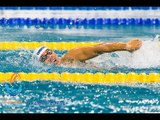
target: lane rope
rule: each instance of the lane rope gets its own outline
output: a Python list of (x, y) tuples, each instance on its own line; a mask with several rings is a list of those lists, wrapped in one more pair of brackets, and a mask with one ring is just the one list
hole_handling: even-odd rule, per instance
[(103, 42), (20, 42), (14, 41), (11, 41), (7, 42), (0, 42), (0, 50), (15, 50), (24, 49), (33, 50), (39, 47), (44, 46), (45, 46), (51, 49), (56, 50), (69, 50), (77, 47), (90, 46), (102, 43)]
[[(29, 81), (44, 80), (59, 81), (64, 82), (89, 83), (94, 84), (101, 83), (105, 84), (106, 83), (159, 83), (160, 81), (160, 74), (158, 73), (148, 73), (150, 74), (142, 73), (136, 73), (132, 72), (125, 74), (127, 73), (105, 73), (107, 74), (101, 73), (99, 72), (94, 74), (92, 73), (71, 73), (67, 72), (59, 73), (55, 72), (49, 73), (45, 72), (39, 73), (29, 72), (31, 73), (18, 72), (20, 73), (16, 73), (20, 76), (20, 80), (19, 78), (18, 81)], [(0, 72), (0, 82), (10, 82), (10, 80), (12, 76), (14, 73), (12, 72), (5, 72), (7, 73)]]
[(41, 28), (39, 27), (45, 28), (49, 28), (47, 27), (54, 29), (54, 26), (57, 25), (71, 26), (82, 25), (86, 26), (87, 25), (91, 26), (104, 25), (159, 25), (160, 23), (160, 19), (158, 18), (83, 18), (85, 19), (79, 18), (74, 18), (76, 19), (68, 18), (42, 18), (44, 19), (36, 18), (33, 19), (29, 18), (1, 18), (0, 21), (0, 26), (6, 27), (7, 26), (13, 27), (16, 26), (22, 26), (20, 27), (27, 26), (35, 26), (37, 28)]
[(135, 10), (159, 10), (160, 8), (160, 7), (146, 7), (148, 6), (144, 7), (109, 7), (111, 6), (103, 7), (105, 6), (101, 7), (90, 7), (92, 6), (88, 7), (79, 7), (75, 6), (77, 7), (71, 6), (73, 7), (0, 7), (0, 10), (89, 10), (87, 11), (92, 10), (96, 10), (94, 11), (99, 10), (130, 10), (128, 9)]

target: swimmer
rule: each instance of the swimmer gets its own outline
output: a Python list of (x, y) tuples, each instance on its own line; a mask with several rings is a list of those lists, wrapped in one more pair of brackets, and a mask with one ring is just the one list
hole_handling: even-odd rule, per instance
[(34, 54), (38, 59), (41, 62), (45, 64), (61, 65), (61, 64), (66, 65), (75, 64), (73, 63), (79, 62), (86, 63), (86, 61), (93, 58), (105, 53), (108, 53), (118, 51), (124, 51), (133, 52), (139, 49), (142, 45), (142, 41), (138, 39), (134, 39), (127, 42), (107, 42), (99, 44), (93, 46), (83, 47), (76, 48), (69, 50), (66, 54), (61, 57), (63, 58), (59, 58), (52, 50), (45, 47), (44, 46), (36, 49), (34, 53)]

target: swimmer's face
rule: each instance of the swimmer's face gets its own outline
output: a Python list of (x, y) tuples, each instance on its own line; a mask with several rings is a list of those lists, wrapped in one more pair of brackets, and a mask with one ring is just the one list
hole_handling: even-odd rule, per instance
[(51, 50), (50, 49), (46, 49), (40, 57), (40, 61), (46, 64), (50, 64), (59, 65), (60, 64), (60, 60), (56, 54)]

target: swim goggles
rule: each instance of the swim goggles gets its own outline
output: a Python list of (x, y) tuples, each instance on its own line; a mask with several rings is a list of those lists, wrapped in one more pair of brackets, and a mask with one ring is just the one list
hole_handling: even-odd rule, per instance
[(52, 50), (48, 49), (46, 49), (46, 55), (41, 55), (40, 60), (39, 58), (40, 62), (44, 62), (48, 57), (48, 55), (51, 55), (53, 53)]

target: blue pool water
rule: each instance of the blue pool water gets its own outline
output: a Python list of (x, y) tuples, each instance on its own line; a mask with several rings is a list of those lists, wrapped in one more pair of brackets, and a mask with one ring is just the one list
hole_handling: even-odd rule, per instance
[[(58, 66), (44, 65), (36, 61), (32, 57), (33, 50), (0, 50), (0, 72), (27, 72), (25, 73), (34, 72), (57, 72), (61, 73), (66, 71), (71, 72), (77, 72), (81, 73), (90, 72), (94, 73), (99, 72), (106, 73), (111, 72), (115, 73), (122, 72), (126, 73), (131, 72), (135, 72), (139, 73), (143, 72), (147, 73), (154, 72), (159, 72), (160, 68), (159, 64), (160, 58), (158, 55), (160, 49), (154, 39), (156, 35), (160, 34), (160, 26), (125, 26), (122, 25), (118, 26), (103, 26), (100, 28), (90, 28), (86, 29), (82, 27), (78, 28), (73, 27), (69, 28), (42, 29), (30, 28), (8, 27), (0, 27), (0, 41), (20, 41), (18, 42), (27, 41), (27, 42), (34, 41), (53, 41), (57, 42), (62, 41), (74, 41), (78, 42), (83, 41), (93, 41), (106, 42), (117, 41), (126, 42), (133, 38), (139, 38), (143, 40), (145, 46), (141, 49), (133, 54), (126, 52), (120, 52), (108, 53), (91, 60), (91, 61), (96, 63), (99, 67), (105, 69), (96, 69), (88, 67), (83, 67), (73, 66), (69, 67), (65, 66)], [(160, 97), (159, 89), (160, 85), (157, 83), (144, 84), (140, 83), (134, 84), (108, 84), (104, 85), (75, 83), (63, 83), (59, 81), (42, 81), (38, 80), (33, 82), (29, 82), (25, 81), (21, 82), (17, 82), (17, 86), (22, 85), (22, 91), (15, 96), (10, 96), (5, 89), (5, 83), (0, 83), (0, 91), (1, 89), (0, 98), (0, 112), (3, 113), (137, 113), (160, 112), (159, 95)], [(61, 56), (68, 51), (60, 51), (56, 50), (56, 52), (60, 58)], [(117, 66), (117, 69), (111, 70), (104, 66)], [(15, 101), (17, 104), (7, 104), (7, 101)]]

